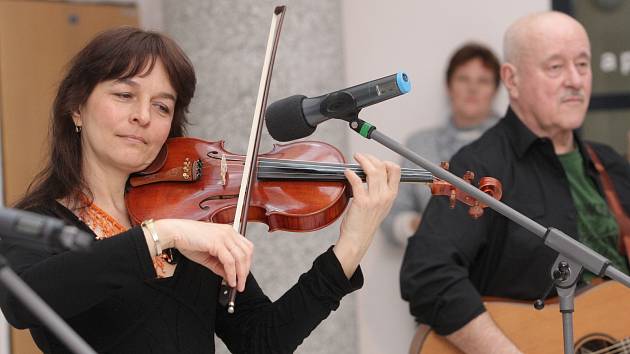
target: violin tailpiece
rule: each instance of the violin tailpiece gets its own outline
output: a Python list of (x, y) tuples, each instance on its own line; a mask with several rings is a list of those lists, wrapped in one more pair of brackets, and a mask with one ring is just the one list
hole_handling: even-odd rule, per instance
[(153, 183), (166, 182), (196, 182), (201, 176), (201, 160), (192, 160), (189, 158), (185, 158), (182, 164), (182, 166), (169, 169), (165, 171), (158, 171), (154, 173), (146, 175), (135, 175), (130, 178), (130, 183), (132, 187), (135, 187)]

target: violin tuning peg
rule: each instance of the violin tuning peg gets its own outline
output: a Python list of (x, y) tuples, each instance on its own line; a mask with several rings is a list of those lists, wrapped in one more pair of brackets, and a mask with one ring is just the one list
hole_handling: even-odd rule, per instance
[(441, 161), (440, 163), (440, 167), (448, 171), (449, 169), (449, 162), (445, 161)]
[(469, 214), (473, 219), (477, 219), (482, 216), (484, 212), (482, 207), (480, 206), (478, 202), (476, 202), (475, 205), (471, 206), (469, 209)]
[(456, 194), (456, 190), (454, 189), (452, 189), (449, 198), (449, 205), (451, 209), (454, 209), (456, 205), (457, 199)]

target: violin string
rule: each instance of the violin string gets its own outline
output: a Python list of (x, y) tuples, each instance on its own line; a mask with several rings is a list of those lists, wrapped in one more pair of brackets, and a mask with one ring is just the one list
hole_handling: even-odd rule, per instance
[(591, 352), (591, 354), (603, 354), (607, 353), (610, 354), (617, 353), (626, 352), (626, 349), (630, 349), (630, 337), (627, 337), (618, 342), (617, 343), (597, 351)]
[[(306, 161), (308, 160), (293, 160), (273, 158), (259, 158), (259, 162), (261, 165), (266, 164), (271, 165), (275, 163), (281, 164), (283, 166), (287, 165), (294, 166), (320, 166), (340, 168), (361, 168), (356, 164), (345, 164), (334, 162)], [(240, 165), (243, 161), (242, 158), (230, 158), (226, 161), (237, 161)], [(424, 171), (429, 172), (425, 170), (415, 169), (408, 169), (404, 168), (401, 170), (413, 170)], [(232, 155), (225, 155), (228, 156), (234, 156)], [(219, 157), (214, 157), (217, 159)]]
[[(319, 179), (328, 176), (335, 177), (336, 180), (346, 180), (344, 173), (327, 173), (323, 172), (311, 173), (307, 171), (294, 170), (290, 170), (261, 168), (259, 171), (258, 175), (260, 179), (271, 178), (272, 173), (275, 178), (281, 178), (286, 175), (288, 179), (292, 176), (302, 176), (306, 179)], [(406, 182), (431, 182), (433, 181), (432, 177), (419, 174), (403, 174), (401, 177), (401, 181)], [(367, 175), (362, 171), (357, 171), (357, 174), (360, 178), (365, 179)]]
[[(315, 175), (327, 173), (336, 174), (342, 176), (344, 175), (343, 170), (316, 170), (304, 168), (303, 169), (299, 169), (280, 167), (272, 167), (264, 166), (259, 168), (259, 173), (263, 173), (265, 171), (288, 171), (286, 172), (294, 171), (298, 171), (306, 173), (311, 173)], [(400, 173), (404, 177), (420, 177), (424, 178), (431, 181), (433, 176), (423, 173), (419, 173), (415, 171), (405, 171)], [(359, 175), (365, 175), (364, 170), (356, 169), (352, 171)]]
[[(345, 164), (330, 162), (306, 161), (291, 160), (275, 159), (261, 159), (261, 165), (271, 165), (278, 164), (294, 166), (302, 166), (309, 167), (313, 166), (334, 168), (343, 170), (345, 168), (362, 170), (359, 164)], [(428, 174), (430, 174), (430, 172), (423, 169), (401, 168), (401, 171), (416, 171)]]
[[(342, 164), (313, 162), (305, 162), (297, 164), (292, 162), (291, 160), (281, 160), (281, 163), (264, 161), (260, 167), (277, 166), (282, 168), (307, 169), (311, 170), (317, 168), (317, 172), (322, 170), (322, 167), (326, 167), (328, 171), (338, 172), (342, 173), (347, 168), (358, 173), (363, 173), (362, 169), (359, 165), (353, 164)], [(432, 177), (432, 174), (426, 170), (420, 169), (402, 168), (400, 172), (407, 174), (416, 174), (429, 177)]]
[[(288, 171), (284, 169), (274, 172), (273, 169), (261, 168), (257, 174), (259, 179), (264, 180), (282, 179), (303, 180), (314, 180), (337, 181), (342, 181), (346, 180), (345, 176), (341, 171), (337, 173), (329, 173), (325, 174), (321, 172), (312, 173), (292, 171)], [(401, 175), (401, 182), (407, 182), (430, 183), (439, 180), (430, 175), (420, 173), (416, 174), (414, 170), (408, 173), (403, 172)], [(354, 171), (361, 179), (365, 181), (366, 177), (362, 170)], [(202, 168), (216, 168), (216, 166), (209, 165)]]
[[(287, 164), (296, 165), (304, 164), (307, 165), (329, 166), (338, 167), (355, 167), (360, 165), (354, 164), (345, 164), (337, 162), (312, 161), (304, 160), (284, 159), (263, 157), (264, 158), (259, 158), (259, 162), (270, 163), (279, 162)], [(225, 155), (227, 161), (231, 161), (238, 162), (242, 164), (244, 161), (241, 155)], [(221, 159), (217, 156), (210, 157), (214, 159), (220, 160)]]
[(340, 181), (345, 179), (336, 174), (332, 175), (328, 174), (325, 174), (314, 176), (312, 174), (292, 173), (294, 174), (280, 173), (276, 173), (270, 172), (272, 173), (266, 173), (262, 176), (259, 175), (259, 178), (264, 179), (283, 179), (306, 180), (314, 180), (314, 179), (326, 181)]
[[(317, 171), (330, 171), (343, 173), (344, 169), (349, 169), (355, 172), (363, 172), (363, 170), (360, 166), (356, 165), (333, 166), (327, 169), (315, 168), (320, 166), (310, 166), (304, 165), (299, 167), (286, 165), (279, 165), (277, 166), (265, 164), (261, 164), (261, 168), (272, 167), (276, 167), (284, 169), (296, 169), (311, 170), (315, 169)], [(433, 176), (430, 172), (424, 170), (407, 168), (401, 168), (401, 173), (410, 174), (414, 174), (428, 176)]]
[[(318, 174), (295, 172), (289, 172), (283, 171), (279, 172), (267, 171), (261, 171), (258, 175), (259, 178), (264, 180), (267, 179), (284, 179), (307, 180), (314, 180), (337, 181), (342, 181), (346, 179), (344, 175), (338, 174)], [(424, 177), (420, 176), (406, 176), (401, 178), (402, 182), (430, 182), (433, 180), (428, 180)], [(363, 174), (358, 176), (363, 180), (367, 177)]]
[[(270, 164), (279, 163), (283, 165), (298, 166), (313, 166), (332, 167), (342, 169), (348, 168), (353, 169), (361, 169), (358, 164), (346, 164), (334, 162), (311, 161), (303, 160), (294, 160), (274, 158), (259, 158), (259, 162), (261, 165), (265, 164)], [(424, 173), (428, 175), (432, 175), (430, 172), (424, 169), (410, 168), (401, 168), (401, 171), (416, 171)], [(229, 158), (228, 161), (236, 161), (242, 164), (243, 160), (239, 155), (224, 155), (227, 156), (238, 156), (238, 158)]]
[[(259, 175), (271, 173), (281, 174), (284, 173), (288, 175), (291, 174), (304, 174), (311, 175), (315, 177), (321, 175), (331, 175), (338, 176), (343, 179), (346, 179), (342, 171), (317, 171), (314, 173), (309, 170), (294, 169), (276, 168), (272, 168), (264, 167), (259, 169)], [(426, 179), (426, 175), (410, 173), (405, 175), (405, 177), (418, 178), (422, 178)], [(356, 171), (357, 175), (364, 177), (367, 175), (362, 171)]]
[[(364, 175), (364, 172), (359, 165), (304, 161), (276, 159), (261, 159), (259, 165), (259, 170), (263, 170), (266, 168), (275, 168), (283, 170), (289, 169), (310, 171), (318, 175), (326, 172), (333, 173), (337, 173), (343, 176), (343, 171), (347, 168), (353, 171), (359, 175)], [(413, 179), (418, 178), (426, 182), (433, 180), (433, 175), (429, 172), (423, 169), (401, 168), (401, 173), (404, 181), (409, 178)], [(216, 166), (211, 164), (203, 164), (202, 168), (216, 168)], [(321, 167), (327, 167), (324, 169)]]
[[(300, 168), (295, 168), (294, 166), (276, 165), (263, 164), (260, 166), (260, 170), (267, 170), (272, 169), (285, 170), (294, 171), (292, 170), (301, 171), (312, 171), (315, 173), (320, 173), (324, 172), (337, 173), (343, 175), (344, 168), (336, 168), (320, 169), (322, 168), (315, 169), (311, 167), (307, 166), (303, 166)], [(402, 169), (401, 171), (403, 175), (412, 176), (424, 177), (428, 179), (434, 177), (426, 171), (422, 170), (412, 169)], [(358, 174), (365, 174), (363, 170), (358, 166), (352, 166), (353, 168), (351, 170)]]

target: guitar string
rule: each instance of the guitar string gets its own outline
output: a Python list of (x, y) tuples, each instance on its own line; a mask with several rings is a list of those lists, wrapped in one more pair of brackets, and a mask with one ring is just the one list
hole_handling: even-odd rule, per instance
[(608, 347), (598, 350), (599, 351), (589, 352), (592, 354), (610, 354), (625, 353), (626, 349), (630, 349), (630, 337), (626, 337), (619, 342)]
[(588, 352), (591, 354), (608, 354), (625, 353), (626, 349), (630, 348), (626, 342), (628, 338), (624, 338), (623, 340), (607, 347), (594, 352)]

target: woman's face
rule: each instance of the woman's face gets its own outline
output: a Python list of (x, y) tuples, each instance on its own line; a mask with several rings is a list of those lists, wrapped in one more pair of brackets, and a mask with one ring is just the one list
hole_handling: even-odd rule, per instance
[(94, 168), (103, 172), (118, 170), (128, 174), (143, 170), (153, 161), (168, 136), (171, 126), (176, 99), (176, 93), (172, 86), (162, 63), (158, 58), (150, 74), (143, 70), (141, 74), (125, 80), (109, 80), (97, 84), (85, 104), (81, 106), (79, 111), (73, 114), (74, 123), (82, 127), (81, 136), (84, 168)]
[(451, 77), (448, 89), (454, 116), (463, 126), (467, 122), (475, 124), (488, 117), (491, 110), (492, 101), (496, 93), (495, 78), (492, 70), (484, 66), (482, 60), (478, 58), (474, 58), (456, 68)]

